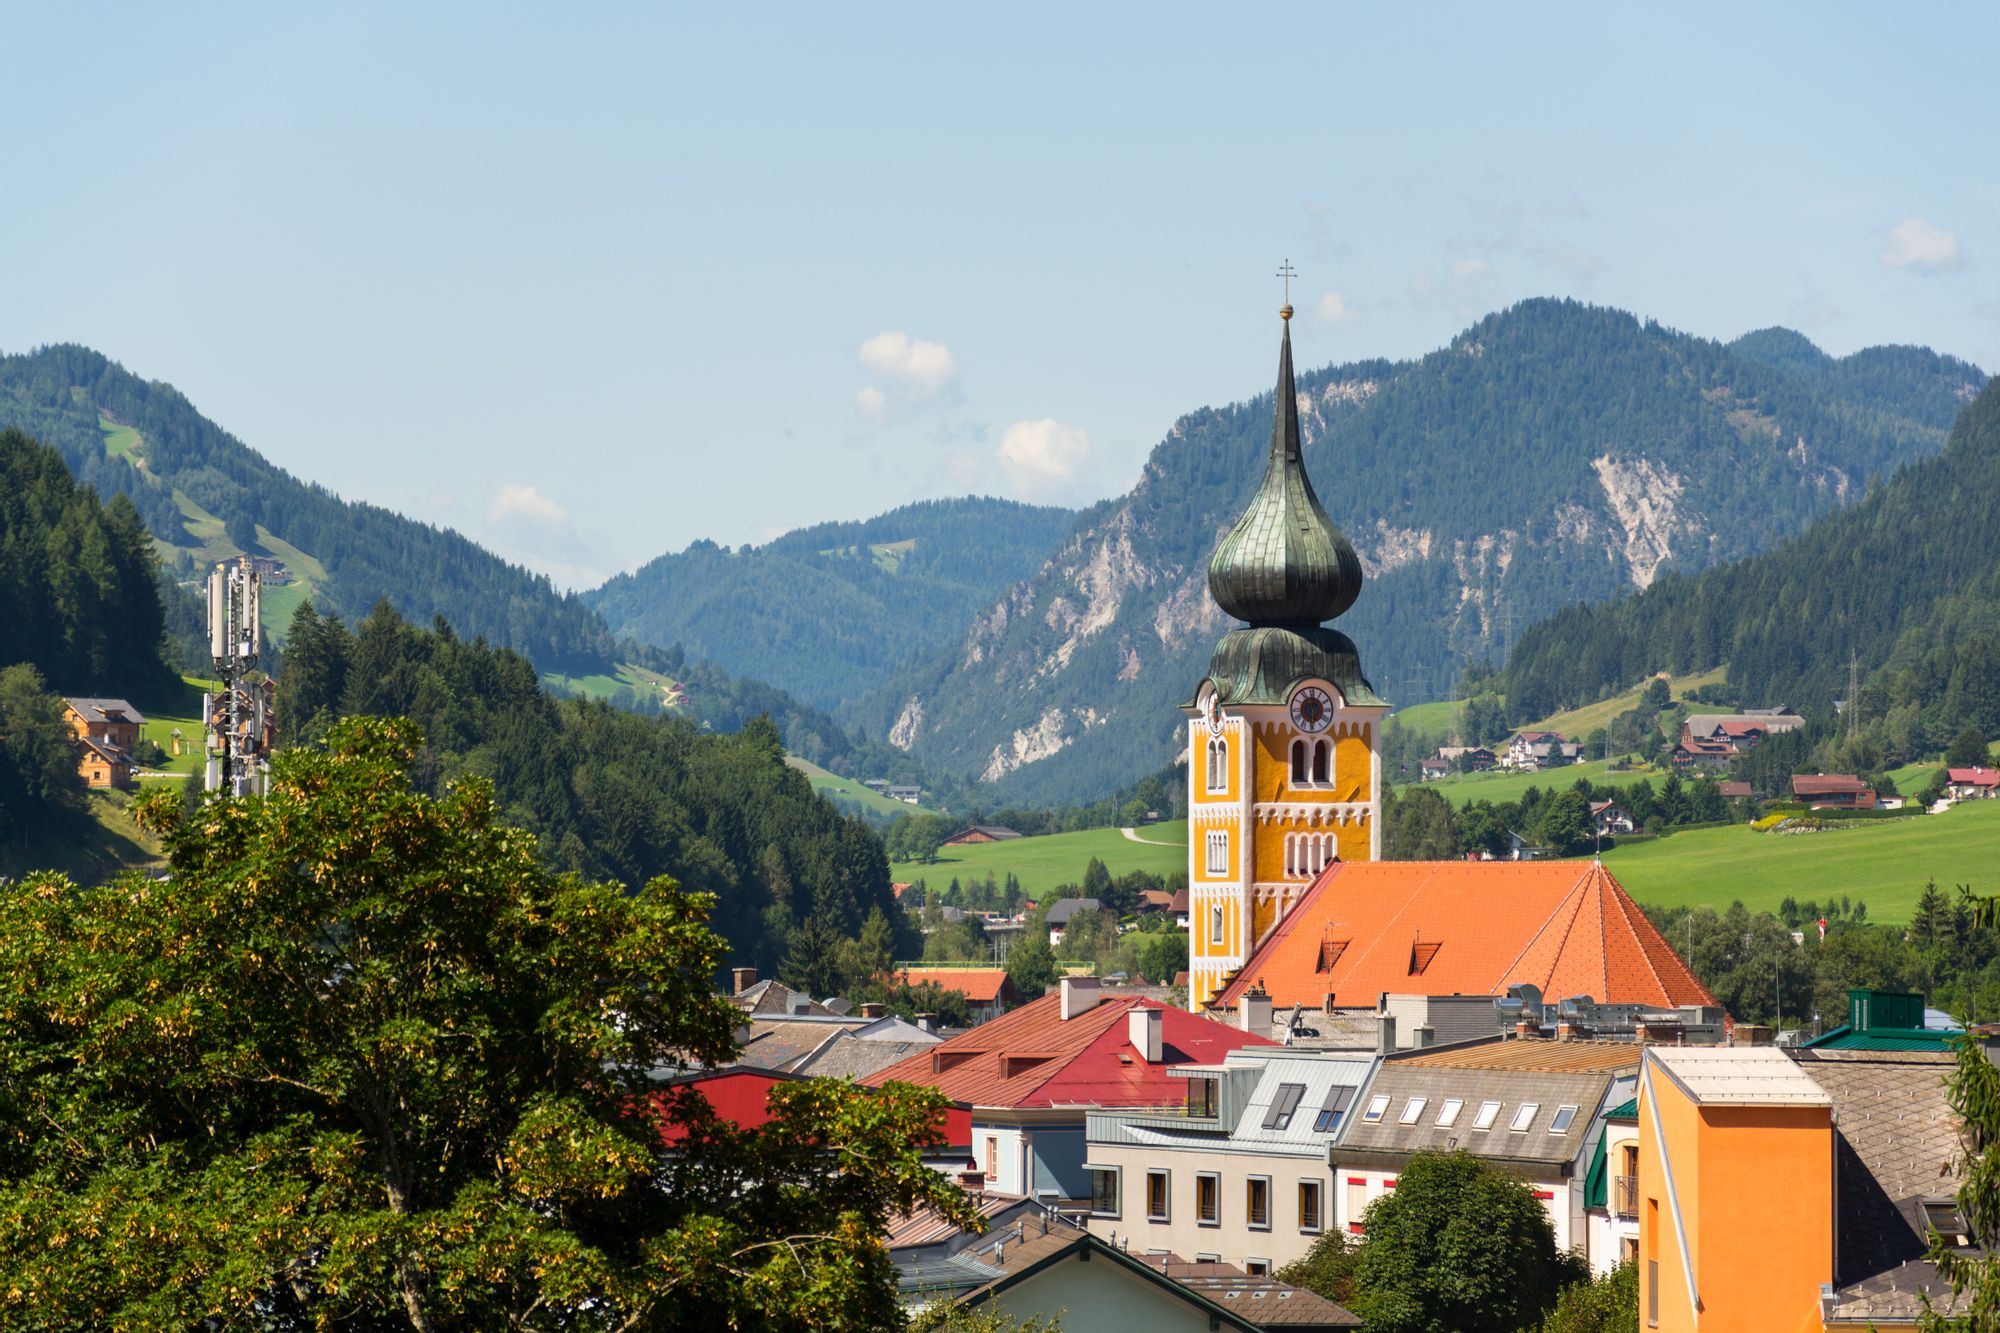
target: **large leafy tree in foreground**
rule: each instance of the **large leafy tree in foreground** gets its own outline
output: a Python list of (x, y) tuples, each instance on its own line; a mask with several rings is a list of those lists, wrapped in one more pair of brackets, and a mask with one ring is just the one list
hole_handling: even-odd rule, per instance
[(880, 1237), (892, 1211), (927, 1202), (957, 1218), (965, 1205), (919, 1158), (942, 1104), (932, 1093), (801, 1082), (773, 1096), (773, 1123), (754, 1133), (715, 1123), (696, 1098), (662, 1087), (654, 1071), (670, 1061), (715, 1062), (731, 1052), (732, 1012), (710, 988), (725, 945), (705, 924), (706, 900), (659, 879), (638, 892), (546, 872), (530, 836), (496, 823), (490, 788), (470, 781), (433, 800), (413, 790), (408, 768), (420, 738), (408, 723), (365, 721), (337, 725), (326, 750), (280, 755), (268, 798), (151, 805), (173, 852), (171, 880), (132, 877), (87, 893), (50, 874), (0, 889), (0, 1327), (51, 1329), (290, 1328), (458, 1330), (885, 1327), (900, 1322)]

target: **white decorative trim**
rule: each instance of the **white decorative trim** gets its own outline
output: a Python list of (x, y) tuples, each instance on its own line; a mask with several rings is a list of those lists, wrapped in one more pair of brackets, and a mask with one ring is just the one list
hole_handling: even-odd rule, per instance
[(1308, 824), (1346, 825), (1366, 820), (1373, 809), (1369, 802), (1262, 802), (1255, 806), (1255, 818), (1260, 825), (1277, 821)]

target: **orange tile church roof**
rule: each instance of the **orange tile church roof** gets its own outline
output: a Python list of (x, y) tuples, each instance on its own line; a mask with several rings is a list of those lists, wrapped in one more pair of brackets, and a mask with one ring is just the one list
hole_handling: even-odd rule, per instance
[(1600, 1002), (1669, 1006), (1718, 1003), (1606, 870), (1595, 861), (1486, 862), (1339, 862), (1326, 869), (1213, 1002), (1232, 1007), (1251, 984), (1260, 982), (1276, 1004), (1355, 1008), (1373, 1006), (1383, 994), (1502, 995), (1512, 983), (1533, 983), (1547, 998), (1587, 995)]

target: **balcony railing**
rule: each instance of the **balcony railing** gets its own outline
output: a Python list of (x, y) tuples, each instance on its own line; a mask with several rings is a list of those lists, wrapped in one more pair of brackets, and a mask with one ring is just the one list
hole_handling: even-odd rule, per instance
[(1620, 1217), (1637, 1217), (1639, 1210), (1639, 1193), (1637, 1176), (1619, 1175), (1612, 1178), (1611, 1198), (1614, 1210)]

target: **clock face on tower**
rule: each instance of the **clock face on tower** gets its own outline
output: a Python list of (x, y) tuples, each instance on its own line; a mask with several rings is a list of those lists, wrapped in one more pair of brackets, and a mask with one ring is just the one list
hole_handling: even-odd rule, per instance
[(1332, 698), (1323, 690), (1314, 686), (1307, 686), (1297, 691), (1292, 698), (1290, 705), (1290, 716), (1293, 723), (1301, 732), (1316, 733), (1324, 730), (1330, 723), (1333, 710)]

